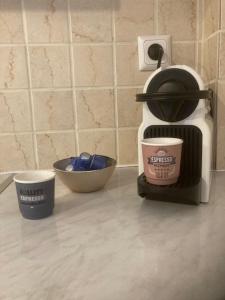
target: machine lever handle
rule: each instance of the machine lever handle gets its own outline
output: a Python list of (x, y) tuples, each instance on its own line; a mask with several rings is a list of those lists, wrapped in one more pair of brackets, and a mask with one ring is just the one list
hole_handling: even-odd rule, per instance
[(194, 100), (198, 101), (200, 99), (209, 99), (211, 102), (213, 99), (213, 91), (210, 89), (206, 90), (197, 91), (181, 92), (176, 93), (170, 92), (163, 92), (149, 93), (137, 94), (136, 97), (136, 101), (139, 102), (144, 102), (154, 100), (166, 101), (171, 100), (188, 100), (192, 101)]

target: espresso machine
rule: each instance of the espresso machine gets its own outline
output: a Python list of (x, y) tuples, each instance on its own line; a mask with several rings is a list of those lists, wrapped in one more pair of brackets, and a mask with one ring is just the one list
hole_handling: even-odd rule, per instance
[[(136, 101), (143, 103), (143, 119), (138, 132), (138, 163), (139, 167), (138, 186), (138, 194), (142, 197), (149, 199), (162, 201), (179, 202), (190, 204), (198, 204), (201, 202), (207, 203), (209, 199), (211, 180), (213, 123), (210, 111), (210, 103), (213, 97), (212, 90), (206, 90), (204, 84), (198, 73), (190, 67), (183, 65), (175, 65), (164, 68), (160, 67), (150, 75), (144, 86), (143, 93), (136, 95)], [(141, 140), (154, 137), (173, 137), (183, 139), (183, 144), (180, 175), (177, 183), (172, 185), (164, 186), (158, 186), (147, 182), (144, 173)]]

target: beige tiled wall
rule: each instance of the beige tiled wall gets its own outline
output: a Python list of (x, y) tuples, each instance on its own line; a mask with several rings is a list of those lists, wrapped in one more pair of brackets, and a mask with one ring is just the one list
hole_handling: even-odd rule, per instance
[[(117, 158), (120, 165), (132, 165), (137, 163), (137, 129), (141, 121), (141, 106), (135, 103), (135, 94), (141, 90), (149, 72), (138, 72), (137, 35), (162, 34), (172, 34), (173, 63), (186, 64), (198, 68), (200, 52), (197, 33), (199, 32), (198, 19), (199, 0), (55, 0), (0, 0), (0, 171), (40, 168), (50, 168), (53, 161), (85, 151), (101, 153)], [(215, 46), (214, 40), (209, 40), (209, 47), (204, 56), (206, 60), (210, 57)], [(209, 36), (217, 25), (217, 18), (206, 27)], [(209, 65), (208, 74), (213, 77), (212, 70)], [(221, 64), (221, 77), (225, 74)], [(216, 8), (211, 4), (212, 15)], [(211, 39), (216, 39), (215, 34)]]
[(225, 21), (225, 0), (203, 0), (203, 21), (202, 50), (203, 55), (202, 66), (202, 74), (205, 81), (209, 87), (213, 88), (215, 95), (213, 106), (213, 113), (215, 129), (215, 139), (214, 143), (215, 147), (215, 165), (217, 169), (225, 169), (225, 94)]

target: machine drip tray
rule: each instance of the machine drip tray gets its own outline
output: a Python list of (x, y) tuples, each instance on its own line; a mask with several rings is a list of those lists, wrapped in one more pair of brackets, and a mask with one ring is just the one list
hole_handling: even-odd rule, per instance
[(177, 183), (172, 185), (162, 186), (154, 185), (147, 182), (143, 172), (138, 178), (138, 192), (139, 196), (152, 200), (164, 201), (169, 202), (177, 202), (181, 203), (199, 205), (201, 198), (201, 178), (185, 177), (180, 177)]

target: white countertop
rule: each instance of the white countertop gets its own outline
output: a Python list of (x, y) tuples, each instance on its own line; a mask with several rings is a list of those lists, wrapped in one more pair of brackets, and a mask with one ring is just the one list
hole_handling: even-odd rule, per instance
[(46, 219), (35, 221), (23, 219), (18, 208), (14, 184), (10, 185), (0, 196), (0, 300), (7, 300), (192, 300), (225, 300), (225, 173), (216, 173), (210, 203), (197, 206), (149, 201), (138, 197), (136, 190), (136, 180), (137, 172), (136, 168), (118, 169), (104, 190), (90, 194), (72, 194), (58, 181), (56, 187), (56, 203), (54, 215)]

